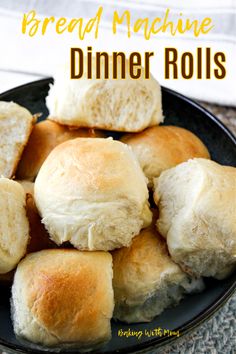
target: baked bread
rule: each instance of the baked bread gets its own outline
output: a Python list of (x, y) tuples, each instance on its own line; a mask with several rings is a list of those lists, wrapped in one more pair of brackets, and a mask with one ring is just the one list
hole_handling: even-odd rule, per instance
[(155, 180), (155, 189), (154, 198), (159, 208), (160, 216), (157, 222), (157, 227), (159, 231), (167, 240), (168, 248), (173, 260), (179, 264), (186, 271), (199, 276), (211, 276), (220, 279), (225, 278), (236, 266), (236, 225), (235, 221), (236, 211), (236, 169), (232, 167), (222, 166), (212, 161), (205, 159), (193, 159), (179, 165), (162, 173), (160, 177)]
[(30, 254), (18, 265), (15, 275), (12, 290), (12, 316), (15, 334), (19, 337), (37, 343), (48, 346), (60, 346), (61, 350), (64, 346), (73, 346), (90, 349), (97, 347), (110, 339), (111, 335), (110, 320), (112, 316), (114, 304), (112, 284), (112, 258), (110, 254), (105, 252), (81, 252), (77, 250), (62, 250), (46, 250)]
[(26, 193), (26, 211), (27, 217), (29, 221), (30, 231), (30, 239), (27, 248), (27, 253), (36, 252), (45, 249), (56, 248), (56, 243), (52, 242), (46, 229), (44, 225), (41, 221), (41, 218), (35, 204), (34, 197), (34, 183), (30, 181), (24, 180), (18, 180), (17, 182), (21, 184), (24, 189)]
[(34, 125), (33, 129), (18, 166), (16, 174), (17, 178), (22, 179), (34, 180), (42, 164), (48, 155), (53, 149), (55, 147), (61, 143), (70, 139), (81, 137), (104, 137), (104, 135), (100, 132), (95, 131), (91, 129), (70, 129), (66, 126), (61, 125), (49, 120), (46, 120)]
[(148, 179), (150, 188), (153, 184), (153, 178), (157, 177), (165, 170), (175, 166), (182, 162), (195, 157), (210, 158), (209, 152), (206, 147), (198, 137), (186, 129), (174, 126), (156, 126), (147, 129), (142, 132), (134, 134), (128, 134), (122, 137), (122, 141), (132, 147), (132, 149), (136, 156), (145, 175)]
[(110, 250), (130, 244), (131, 240), (140, 230), (151, 222), (151, 214), (148, 201), (148, 192), (144, 175), (137, 161), (130, 148), (124, 144), (111, 138), (105, 139), (78, 138), (62, 143), (51, 152), (41, 168), (35, 182), (35, 197), (36, 205), (42, 217), (42, 221), (45, 225), (53, 241), (59, 245), (68, 241), (77, 248), (85, 250)]
[(26, 204), (26, 196), (22, 187), (16, 182), (2, 177), (0, 180), (0, 274), (7, 273), (14, 269), (22, 257), (25, 255), (27, 246), (29, 239), (29, 223), (26, 214), (25, 206)]
[(180, 267), (173, 262), (170, 257), (164, 239), (158, 234), (154, 225), (148, 228), (141, 231), (139, 235), (134, 238), (130, 247), (116, 250), (112, 252), (113, 258), (113, 269), (114, 273), (113, 282), (115, 301), (114, 317), (122, 321), (130, 323), (137, 322), (147, 322), (152, 320), (155, 316), (160, 314), (164, 309), (179, 302), (186, 293), (203, 290), (203, 283), (201, 279), (196, 279), (192, 278), (182, 271)]
[[(102, 69), (101, 74), (101, 79), (95, 79), (95, 60), (93, 60), (93, 66), (92, 71), (93, 75), (93, 79), (87, 79), (87, 72), (84, 72), (84, 76), (79, 79), (70, 80), (70, 67), (56, 75), (54, 85), (51, 86), (46, 102), (49, 110), (51, 120), (54, 120), (62, 124), (94, 128), (117, 131), (136, 132), (157, 124), (163, 121), (160, 84), (151, 76), (149, 80), (144, 78), (144, 71), (143, 67), (140, 79), (136, 80), (128, 78), (124, 79), (120, 79), (120, 72), (121, 64), (118, 60), (118, 75), (116, 80), (110, 79), (104, 79), (104, 73)], [(109, 72), (112, 73), (113, 65), (110, 57), (109, 64)], [(127, 59), (125, 63), (126, 70), (128, 70), (129, 64)]]
[(28, 140), (32, 129), (33, 123), (33, 118), (31, 114), (28, 110), (13, 102), (8, 102), (0, 101), (0, 176), (4, 177), (9, 178), (13, 177), (24, 148)]

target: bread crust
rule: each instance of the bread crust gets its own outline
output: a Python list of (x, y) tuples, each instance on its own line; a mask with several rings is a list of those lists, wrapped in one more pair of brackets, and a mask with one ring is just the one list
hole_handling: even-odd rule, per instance
[(151, 222), (151, 214), (148, 201), (148, 192), (145, 178), (130, 148), (121, 142), (110, 139), (102, 139), (78, 138), (64, 143), (56, 147), (47, 158), (40, 170), (35, 182), (35, 199), (37, 207), (42, 217), (42, 221), (48, 230), (52, 239), (58, 244), (68, 241), (79, 249), (100, 250), (109, 250), (129, 244), (133, 236), (139, 232), (142, 227)]
[[(108, 79), (104, 79), (104, 72), (101, 73), (101, 79), (96, 79), (94, 76), (88, 80), (85, 75), (78, 80), (70, 80), (70, 72), (69, 67), (55, 75), (54, 85), (51, 86), (46, 102), (50, 113), (49, 118), (62, 124), (71, 125), (116, 131), (131, 132), (141, 131), (147, 127), (158, 124), (163, 121), (161, 97), (161, 89), (159, 84), (151, 75), (149, 79), (145, 79), (144, 68), (141, 69), (141, 76), (139, 80), (135, 80), (130, 78), (120, 79), (120, 63), (118, 63), (118, 77), (116, 80)], [(111, 57), (109, 60), (109, 69), (111, 73), (113, 69)], [(96, 63), (93, 58), (93, 74)], [(127, 59), (125, 65), (127, 69), (129, 64)]]
[(19, 183), (2, 177), (0, 180), (0, 216), (1, 214), (0, 223), (0, 274), (4, 274), (9, 272), (14, 269), (22, 257), (25, 255), (28, 242), (29, 242), (29, 223), (26, 214), (26, 195)]
[(114, 317), (118, 319), (129, 323), (138, 322), (146, 322), (151, 321), (154, 317), (162, 312), (166, 308), (174, 305), (178, 303), (186, 293), (202, 290), (203, 284), (201, 279), (193, 279), (183, 272), (179, 266), (172, 260), (168, 252), (166, 242), (156, 230), (155, 224), (156, 218), (154, 217), (152, 225), (147, 228), (142, 230), (132, 241), (131, 246), (119, 249), (112, 252), (113, 260), (113, 268), (114, 274), (113, 283), (115, 299), (115, 304)]
[(13, 102), (8, 102), (0, 101), (0, 138), (1, 142), (0, 151), (0, 176), (8, 178), (14, 177), (17, 166), (19, 162), (25, 146), (27, 143), (31, 133), (33, 127), (33, 123), (34, 119), (31, 113), (25, 108)]
[(17, 335), (37, 343), (52, 346), (60, 344), (75, 345), (81, 347), (92, 347), (105, 342), (110, 339), (111, 335), (110, 321), (114, 305), (112, 283), (112, 259), (109, 253), (101, 252), (82, 252), (75, 250), (46, 250), (28, 255), (19, 265), (15, 275), (12, 293), (14, 329)]
[(206, 147), (198, 137), (190, 131), (180, 127), (174, 126), (154, 126), (136, 134), (128, 134), (122, 137), (121, 141), (129, 145), (136, 156), (145, 175), (149, 181), (149, 186), (153, 186), (153, 179), (159, 176), (162, 171), (177, 165), (192, 158), (198, 157), (210, 159), (210, 155)]
[(28, 142), (25, 148), (18, 166), (17, 170), (16, 175), (18, 179), (23, 179), (34, 180), (40, 168), (47, 157), (52, 150), (58, 145), (70, 139), (81, 137), (104, 137), (104, 134), (101, 132), (95, 131), (91, 129), (73, 128), (72, 126), (71, 130), (68, 126), (61, 125), (55, 122), (49, 120), (45, 120), (34, 125), (33, 129)]

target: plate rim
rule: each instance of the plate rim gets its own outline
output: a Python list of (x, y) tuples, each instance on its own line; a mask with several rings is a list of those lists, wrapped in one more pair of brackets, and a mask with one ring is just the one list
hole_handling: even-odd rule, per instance
[[(121, 354), (143, 353), (148, 350), (152, 350), (172, 343), (177, 340), (178, 340), (210, 319), (230, 298), (236, 291), (236, 279), (233, 282), (224, 294), (219, 296), (218, 298), (203, 311), (190, 320), (186, 322), (175, 330), (180, 332), (180, 337), (169, 337), (165, 336), (161, 337), (157, 337), (145, 343), (139, 343), (129, 348), (124, 348), (112, 351), (108, 354), (122, 353)], [(160, 88), (165, 92), (179, 98), (203, 113), (219, 127), (230, 139), (236, 148), (236, 138), (231, 130), (212, 113), (191, 98), (164, 86)], [(35, 348), (25, 347), (19, 343), (19, 345), (11, 344), (0, 337), (0, 347), (4, 350), (12, 350), (19, 353), (26, 354), (46, 354), (44, 353), (54, 354), (59, 350), (51, 348), (43, 350)], [(45, 78), (26, 83), (5, 91), (0, 94), (0, 100), (4, 100), (4, 96), (15, 94), (17, 90), (20, 90), (29, 87), (41, 85), (48, 85), (52, 84), (54, 79), (51, 77), (45, 77)], [(73, 348), (72, 350), (64, 352), (70, 354), (77, 354), (81, 352)], [(102, 347), (101, 349), (101, 354), (102, 354)], [(61, 350), (60, 353), (64, 353)]]

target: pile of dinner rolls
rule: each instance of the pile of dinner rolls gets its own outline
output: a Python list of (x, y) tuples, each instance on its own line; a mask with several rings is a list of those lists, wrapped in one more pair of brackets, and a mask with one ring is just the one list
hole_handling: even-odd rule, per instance
[[(213, 277), (220, 279), (227, 277), (236, 268), (236, 169), (211, 161), (207, 148), (199, 138), (188, 130), (174, 126), (158, 125), (163, 121), (160, 86), (154, 78), (137, 80), (119, 80), (91, 79), (71, 80), (62, 72), (50, 89), (47, 99), (49, 118), (36, 124), (36, 118), (26, 109), (13, 102), (0, 102), (0, 284), (12, 284), (12, 319), (15, 333), (18, 338), (47, 346), (65, 347), (72, 346), (88, 350), (98, 348), (111, 338), (111, 318), (129, 323), (150, 321), (168, 307), (177, 304), (186, 294), (202, 291), (204, 287), (203, 277)], [(111, 131), (124, 132), (120, 140), (114, 140), (110, 135)], [(122, 90), (127, 90), (127, 101), (120, 93), (122, 82)]]

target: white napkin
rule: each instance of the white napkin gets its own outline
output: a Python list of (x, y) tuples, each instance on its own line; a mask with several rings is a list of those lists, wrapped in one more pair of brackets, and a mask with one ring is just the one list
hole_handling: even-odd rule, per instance
[[(85, 1), (76, 0), (69, 2), (65, 0), (51, 1), (28, 0), (21, 2), (14, 0), (1, 0), (0, 7), (0, 41), (1, 45), (0, 66), (0, 92), (9, 89), (17, 85), (37, 79), (43, 76), (53, 76), (56, 67), (70, 60), (70, 46), (85, 48), (89, 45), (93, 46), (93, 52), (103, 50), (109, 52), (122, 50), (128, 54), (134, 51), (142, 53), (146, 51), (154, 51), (155, 55), (151, 60), (151, 71), (161, 84), (194, 98), (224, 105), (236, 106), (236, 5), (234, 0), (189, 0), (185, 3), (176, 0), (162, 1), (149, 0), (137, 1), (132, 0), (126, 1), (110, 1), (106, 0), (100, 1), (93, 0)], [(172, 37), (168, 33), (153, 35), (150, 40), (145, 40), (141, 34), (131, 34), (131, 38), (127, 37), (126, 25), (118, 26), (118, 33), (114, 35), (111, 28), (112, 16), (115, 9), (121, 15), (125, 9), (131, 12), (131, 22), (133, 23), (135, 19), (147, 17), (151, 19), (163, 16), (167, 6), (170, 10), (170, 19), (176, 22), (181, 13), (192, 20), (198, 18), (211, 17), (215, 27), (206, 35), (195, 37), (190, 34), (179, 35)], [(165, 80), (164, 75), (164, 47), (175, 47), (180, 53), (189, 51), (195, 54), (198, 47), (210, 47), (212, 52), (224, 52), (226, 56), (226, 68), (227, 74), (225, 79), (219, 80), (213, 77), (209, 79), (193, 79), (187, 80), (180, 77), (178, 80)], [(58, 17), (64, 16), (69, 18), (76, 17), (94, 17), (99, 6), (103, 6), (102, 20), (99, 27), (98, 39), (96, 41), (90, 33), (83, 41), (79, 40), (76, 33), (65, 33), (61, 35), (56, 34), (53, 26), (50, 27), (45, 36), (37, 35), (31, 38), (21, 33), (21, 21), (24, 13), (34, 9), (41, 18), (52, 15)]]

